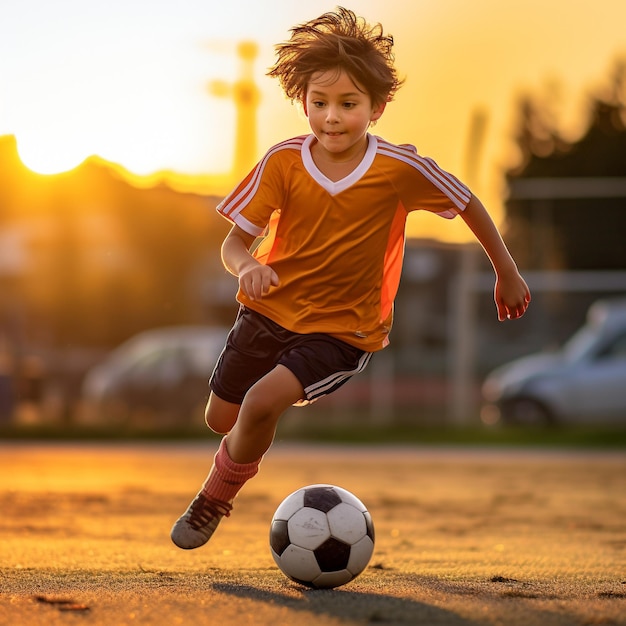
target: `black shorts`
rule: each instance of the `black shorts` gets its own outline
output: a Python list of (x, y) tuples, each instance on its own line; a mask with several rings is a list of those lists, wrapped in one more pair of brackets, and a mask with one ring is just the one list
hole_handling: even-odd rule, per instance
[(333, 392), (349, 380), (352, 376), (365, 368), (373, 353), (363, 351), (340, 340), (322, 333), (300, 334), (288, 330), (262, 315), (242, 306), (209, 382), (212, 390), (217, 396), (228, 402), (241, 404), (246, 393), (256, 382), (280, 364), (289, 369), (299, 380), (304, 390), (304, 396), (296, 405), (305, 405)]

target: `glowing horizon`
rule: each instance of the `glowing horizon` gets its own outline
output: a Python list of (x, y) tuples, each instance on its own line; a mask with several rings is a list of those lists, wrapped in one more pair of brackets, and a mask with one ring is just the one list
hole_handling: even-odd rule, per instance
[(16, 145), (17, 156), (21, 165), (29, 171), (33, 176), (45, 178), (63, 177), (76, 171), (88, 163), (95, 164), (110, 170), (131, 185), (138, 188), (149, 188), (164, 184), (173, 190), (183, 193), (195, 193), (208, 195), (225, 196), (237, 181), (233, 177), (232, 172), (214, 173), (187, 174), (168, 169), (155, 170), (145, 174), (138, 174), (128, 169), (121, 164), (107, 160), (97, 155), (90, 155), (74, 165), (69, 166), (65, 169), (52, 171), (38, 171), (26, 163), (22, 156), (17, 139), (13, 136), (7, 135), (14, 138)]
[[(277, 141), (309, 131), (305, 117), (283, 97), (278, 85), (264, 75), (274, 58), (273, 45), (287, 38), (290, 27), (336, 7), (336, 2), (292, 3), (287, 0), (241, 1), (215, 5), (195, 0), (162, 0), (158, 2), (113, 0), (105, 5), (74, 0), (28, 0), (0, 9), (0, 55), (11, 62), (0, 67), (0, 134), (16, 136), (20, 157), (29, 169), (46, 175), (72, 170), (92, 155), (119, 166), (130, 175), (141, 178), (168, 172), (171, 179), (227, 179), (234, 161), (236, 115), (233, 100), (211, 94), (211, 83), (232, 84), (241, 74), (235, 48), (243, 39), (257, 42), (259, 53), (254, 65), (254, 80), (261, 93), (258, 115), (258, 158)], [(372, 132), (396, 143), (410, 143), (464, 180), (469, 174), (466, 156), (471, 121), (477, 110), (483, 111), (487, 120), (483, 148), (475, 159), (472, 186), (496, 214), (500, 211), (502, 171), (513, 157), (512, 142), (516, 101), (521, 93), (551, 94), (564, 133), (570, 136), (581, 130), (588, 96), (607, 82), (613, 62), (626, 54), (623, 26), (626, 21), (626, 4), (620, 0), (598, 0), (593, 3), (572, 3), (566, 0), (528, 0), (522, 8), (493, 0), (417, 0), (391, 0), (383, 5), (372, 0), (355, 0), (346, 5), (370, 21), (382, 23), (386, 31), (394, 35), (397, 67), (407, 81)]]

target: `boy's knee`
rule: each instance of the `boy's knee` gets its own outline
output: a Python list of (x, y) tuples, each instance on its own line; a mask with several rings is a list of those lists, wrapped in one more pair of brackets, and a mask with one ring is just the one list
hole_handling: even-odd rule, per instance
[(244, 404), (261, 415), (278, 416), (288, 408), (303, 397), (304, 391), (300, 382), (291, 371), (281, 364), (262, 378), (249, 389), (244, 399)]
[(205, 413), (204, 415), (206, 424), (211, 430), (217, 434), (227, 434), (230, 429), (224, 421), (225, 420), (221, 420), (211, 413), (208, 404), (205, 409)]
[(212, 393), (206, 406), (204, 415), (206, 425), (214, 432), (218, 434), (227, 434), (233, 427), (237, 419), (239, 409), (238, 405), (227, 403), (217, 398)]
[(246, 415), (253, 418), (256, 421), (260, 421), (266, 418), (272, 411), (272, 403), (263, 393), (259, 393), (253, 387), (249, 390), (244, 399), (242, 406)]

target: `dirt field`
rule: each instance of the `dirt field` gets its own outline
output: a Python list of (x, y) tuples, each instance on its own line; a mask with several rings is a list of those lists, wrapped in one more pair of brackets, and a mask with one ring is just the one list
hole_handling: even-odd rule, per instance
[[(231, 518), (223, 522), (210, 544), (196, 551), (180, 551), (169, 541), (169, 529), (203, 480), (218, 442), (211, 440), (203, 445), (90, 445), (5, 443), (0, 446), (0, 625), (81, 625), (105, 626), (189, 624), (195, 626), (387, 624), (538, 626), (626, 625), (626, 453), (566, 452), (400, 447), (337, 447), (276, 444), (264, 461), (259, 475), (241, 492)], [(376, 528), (376, 548), (369, 568), (353, 582), (336, 590), (310, 590), (288, 581), (277, 569), (268, 550), (269, 521), (282, 498), (303, 485), (321, 482), (338, 484), (356, 493), (371, 510)]]

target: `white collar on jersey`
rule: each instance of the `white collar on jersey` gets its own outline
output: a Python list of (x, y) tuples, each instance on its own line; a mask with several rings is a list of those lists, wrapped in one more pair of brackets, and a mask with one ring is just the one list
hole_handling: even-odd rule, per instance
[(307, 171), (317, 183), (325, 189), (330, 195), (335, 195), (345, 190), (361, 179), (373, 163), (376, 153), (378, 144), (376, 137), (368, 133), (368, 145), (364, 157), (354, 170), (346, 177), (337, 181), (332, 181), (323, 174), (316, 166), (311, 155), (311, 145), (316, 137), (312, 134), (308, 135), (302, 145), (301, 153), (304, 166)]

